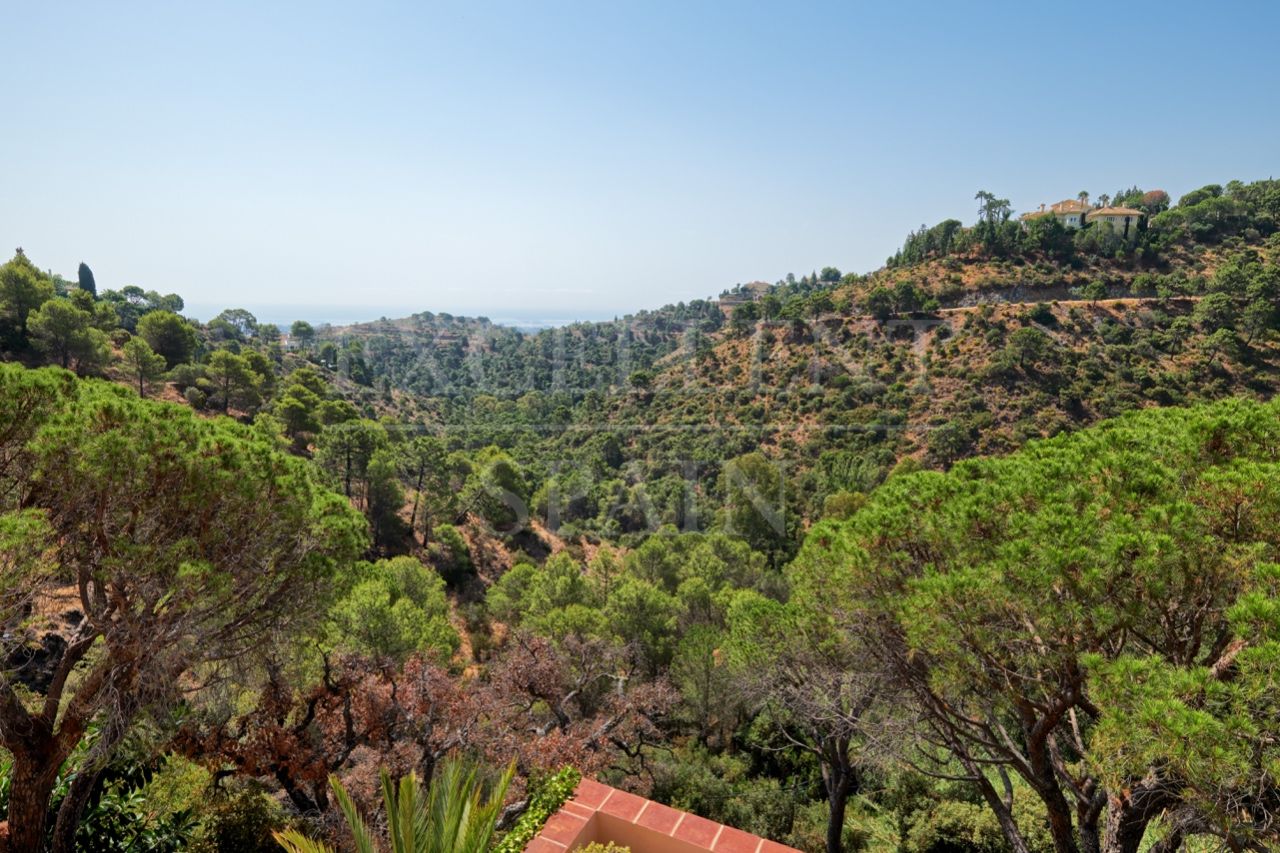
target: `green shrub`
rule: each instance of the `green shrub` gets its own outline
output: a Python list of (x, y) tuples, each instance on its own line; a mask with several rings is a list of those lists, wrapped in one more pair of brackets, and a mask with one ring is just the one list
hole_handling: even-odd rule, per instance
[(540, 783), (530, 797), (528, 807), (510, 831), (506, 833), (493, 849), (493, 853), (520, 853), (537, 834), (548, 819), (569, 799), (581, 778), (580, 774), (575, 768), (565, 767), (548, 777)]
[(750, 764), (740, 756), (715, 755), (703, 748), (676, 749), (669, 758), (656, 763), (653, 769), (654, 785), (651, 797), (672, 806), (762, 837), (781, 838), (792, 828), (797, 797), (794, 791), (784, 789), (779, 780), (752, 775)]
[(201, 379), (205, 377), (205, 369), (203, 365), (192, 363), (184, 363), (176, 366), (169, 372), (169, 380), (175, 384), (179, 390), (184, 390), (190, 386), (194, 386)]
[(228, 790), (211, 798), (202, 817), (199, 837), (190, 849), (199, 853), (278, 853), (280, 847), (271, 834), (285, 827), (288, 823), (286, 814), (279, 804), (268, 796), (257, 782), (246, 782), (231, 785)]
[(432, 561), (446, 581), (452, 586), (458, 585), (464, 578), (474, 571), (467, 542), (457, 528), (448, 524), (441, 524), (433, 531), (434, 539), (430, 549)]
[(198, 387), (190, 386), (185, 389), (184, 396), (193, 409), (200, 410), (204, 408), (208, 400), (208, 395)]
[(1046, 303), (1038, 303), (1028, 314), (1029, 319), (1042, 325), (1048, 326), (1052, 326), (1056, 324), (1056, 318), (1050, 306)]

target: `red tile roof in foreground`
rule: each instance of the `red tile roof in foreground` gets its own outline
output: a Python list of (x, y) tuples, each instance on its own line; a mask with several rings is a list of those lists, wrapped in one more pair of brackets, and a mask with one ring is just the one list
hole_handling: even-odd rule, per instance
[(643, 798), (585, 778), (579, 784), (572, 798), (546, 822), (541, 833), (526, 846), (527, 853), (568, 853), (593, 842), (612, 843), (630, 848), (633, 853), (797, 853), (795, 849)]

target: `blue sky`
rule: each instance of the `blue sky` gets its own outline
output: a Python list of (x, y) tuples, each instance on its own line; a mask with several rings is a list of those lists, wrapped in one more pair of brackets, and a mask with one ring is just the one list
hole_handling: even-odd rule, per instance
[(85, 259), (104, 288), (129, 284), (182, 294), (197, 317), (242, 305), (268, 319), (371, 317), (431, 309), (529, 321), (603, 318), (831, 264), (860, 272), (880, 266), (910, 228), (951, 216), (972, 220), (976, 190), (991, 189), (1023, 210), (1086, 190), (1095, 195), (1133, 184), (1179, 194), (1204, 183), (1268, 177), (1280, 171), (1280, 3), (710, 3), (668, 3), (25, 3), (7, 7), (0, 84), (8, 126), (0, 136), (0, 242), (67, 276)]

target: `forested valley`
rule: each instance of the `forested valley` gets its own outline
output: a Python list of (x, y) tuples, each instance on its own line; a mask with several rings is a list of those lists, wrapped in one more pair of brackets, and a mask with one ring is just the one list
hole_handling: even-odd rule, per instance
[(298, 321), (285, 330), (232, 307), (205, 323), (184, 316), (183, 298), (130, 286), (100, 289), (88, 264), (64, 279), (18, 249), (0, 272), (0, 851), (268, 851), (292, 839), (346, 843), (348, 801), (370, 816), (381, 809), (383, 775), (445, 786), (483, 780), (496, 850), (518, 851), (582, 776), (808, 851), (1111, 853), (1276, 849), (1280, 842), (1280, 388), (1280, 180), (1211, 184), (1177, 199), (1133, 186), (1103, 199), (1144, 213), (1132, 239), (1100, 224), (1069, 230), (1054, 216), (1017, 220), (1007, 201), (980, 191), (976, 219), (919, 227), (881, 269), (865, 275), (828, 268), (601, 322), (529, 331), (436, 312), (337, 327)]

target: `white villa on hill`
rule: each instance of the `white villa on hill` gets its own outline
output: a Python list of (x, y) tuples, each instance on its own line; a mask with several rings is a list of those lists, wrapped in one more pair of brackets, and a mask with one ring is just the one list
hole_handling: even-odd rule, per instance
[(1136, 233), (1137, 225), (1145, 213), (1138, 209), (1126, 207), (1109, 206), (1091, 210), (1086, 214), (1089, 222), (1097, 224), (1106, 224), (1119, 233), (1126, 239)]
[(1087, 202), (1080, 199), (1067, 199), (1045, 207), (1042, 203), (1039, 210), (1022, 214), (1020, 219), (1024, 226), (1035, 220), (1045, 216), (1055, 216), (1067, 229), (1078, 229), (1089, 223), (1103, 224), (1120, 233), (1126, 239), (1136, 235), (1137, 225), (1145, 213), (1135, 208), (1109, 206), (1092, 208)]
[(1042, 204), (1039, 210), (1023, 214), (1020, 218), (1024, 223), (1049, 215), (1055, 216), (1067, 228), (1076, 229), (1083, 226), (1086, 214), (1091, 209), (1087, 202), (1075, 199), (1069, 199), (1052, 204), (1047, 208)]

